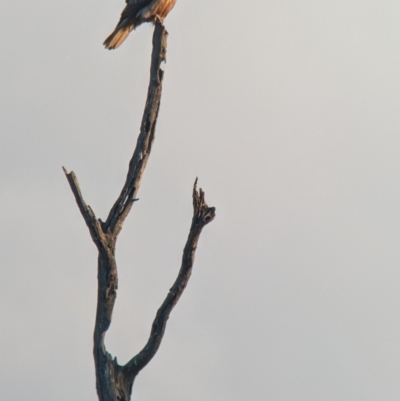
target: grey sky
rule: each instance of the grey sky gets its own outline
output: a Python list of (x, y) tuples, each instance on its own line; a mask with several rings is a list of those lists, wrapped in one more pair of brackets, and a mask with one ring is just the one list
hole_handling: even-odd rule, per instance
[[(157, 356), (136, 380), (133, 399), (143, 401), (265, 400), (282, 401), (398, 401), (400, 392), (400, 117), (400, 3), (394, 0), (282, 1), (179, 1), (165, 23), (170, 33), (162, 103), (155, 145), (140, 191), (140, 201), (133, 208), (118, 242), (120, 284), (113, 323), (106, 342), (110, 350), (122, 363), (140, 349), (147, 337), (154, 314), (175, 278), (191, 218), (191, 187), (197, 175), (210, 205), (217, 206), (217, 219), (203, 231), (190, 284), (169, 320), (165, 339)], [(96, 297), (96, 253), (60, 166), (76, 171), (86, 200), (100, 217), (105, 217), (120, 189), (138, 131), (147, 86), (152, 27), (142, 26), (116, 51), (106, 52), (100, 44), (117, 24), (123, 1), (89, 0), (19, 2), (4, 0), (0, 1), (0, 122), (2, 141), (0, 148), (0, 266), (0, 399), (17, 401), (96, 400), (92, 354), (92, 336)]]

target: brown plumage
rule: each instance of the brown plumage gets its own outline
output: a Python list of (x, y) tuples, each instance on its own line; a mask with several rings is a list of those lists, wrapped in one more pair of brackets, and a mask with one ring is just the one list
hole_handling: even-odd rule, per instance
[(126, 0), (127, 5), (122, 12), (120, 20), (113, 32), (103, 43), (106, 49), (115, 49), (119, 47), (133, 29), (145, 22), (155, 21), (158, 17), (162, 22), (174, 6), (177, 0)]

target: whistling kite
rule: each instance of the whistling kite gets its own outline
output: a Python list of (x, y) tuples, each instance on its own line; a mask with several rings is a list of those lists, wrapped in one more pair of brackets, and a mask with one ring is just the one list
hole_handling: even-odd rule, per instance
[(133, 29), (145, 22), (153, 22), (158, 19), (163, 21), (167, 15), (172, 10), (177, 0), (126, 0), (127, 5), (123, 11), (119, 22), (113, 32), (103, 43), (106, 49), (114, 49), (119, 47)]

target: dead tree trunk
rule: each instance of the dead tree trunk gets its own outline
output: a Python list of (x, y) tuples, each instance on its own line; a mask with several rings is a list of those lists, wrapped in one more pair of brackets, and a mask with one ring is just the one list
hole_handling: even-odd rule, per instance
[(188, 238), (183, 253), (181, 268), (176, 280), (158, 311), (152, 325), (150, 336), (145, 347), (124, 366), (119, 365), (106, 350), (104, 341), (106, 332), (110, 326), (118, 284), (117, 267), (115, 257), (115, 245), (123, 224), (136, 199), (140, 184), (152, 147), (162, 91), (163, 71), (160, 66), (166, 57), (167, 33), (162, 23), (156, 23), (153, 38), (153, 49), (151, 58), (150, 79), (146, 103), (137, 144), (130, 162), (125, 184), (117, 200), (111, 209), (105, 222), (97, 218), (89, 205), (84, 200), (76, 176), (73, 171), (69, 173), (64, 169), (68, 181), (80, 211), (89, 229), (90, 235), (98, 250), (98, 292), (97, 309), (94, 333), (94, 354), (97, 392), (100, 401), (130, 401), (133, 383), (137, 375), (150, 361), (156, 353), (162, 340), (170, 313), (182, 294), (190, 278), (197, 245), (202, 229), (215, 218), (215, 208), (207, 206), (202, 189), (197, 190), (197, 178), (193, 190), (193, 216)]

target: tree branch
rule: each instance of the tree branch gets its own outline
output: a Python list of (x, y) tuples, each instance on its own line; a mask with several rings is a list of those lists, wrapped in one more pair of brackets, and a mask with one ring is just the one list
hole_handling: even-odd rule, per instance
[(123, 368), (133, 376), (136, 376), (150, 361), (154, 356), (158, 350), (164, 335), (167, 321), (173, 308), (179, 300), (190, 278), (194, 261), (197, 245), (202, 229), (215, 218), (215, 208), (207, 206), (204, 197), (205, 195), (202, 189), (197, 190), (197, 178), (193, 188), (193, 217), (187, 241), (183, 253), (181, 267), (177, 278), (160, 308), (158, 310), (153, 323), (149, 339), (144, 348), (133, 358)]
[(104, 226), (106, 232), (112, 232), (116, 237), (122, 228), (123, 223), (129, 212), (132, 206), (139, 188), (140, 182), (150, 154), (155, 132), (156, 125), (160, 104), (163, 78), (164, 72), (160, 67), (162, 62), (166, 60), (167, 32), (162, 24), (158, 22), (155, 25), (155, 29), (153, 37), (153, 48), (151, 62), (150, 79), (147, 98), (141, 125), (140, 132), (135, 150), (129, 164), (129, 168), (124, 186), (118, 198), (111, 209)]
[(101, 227), (101, 223), (97, 219), (93, 211), (89, 205), (87, 205), (83, 198), (77, 178), (74, 172), (72, 170), (69, 174), (63, 166), (64, 173), (68, 181), (75, 198), (76, 202), (90, 232), (91, 236), (99, 251), (106, 246), (107, 240), (105, 236)]

